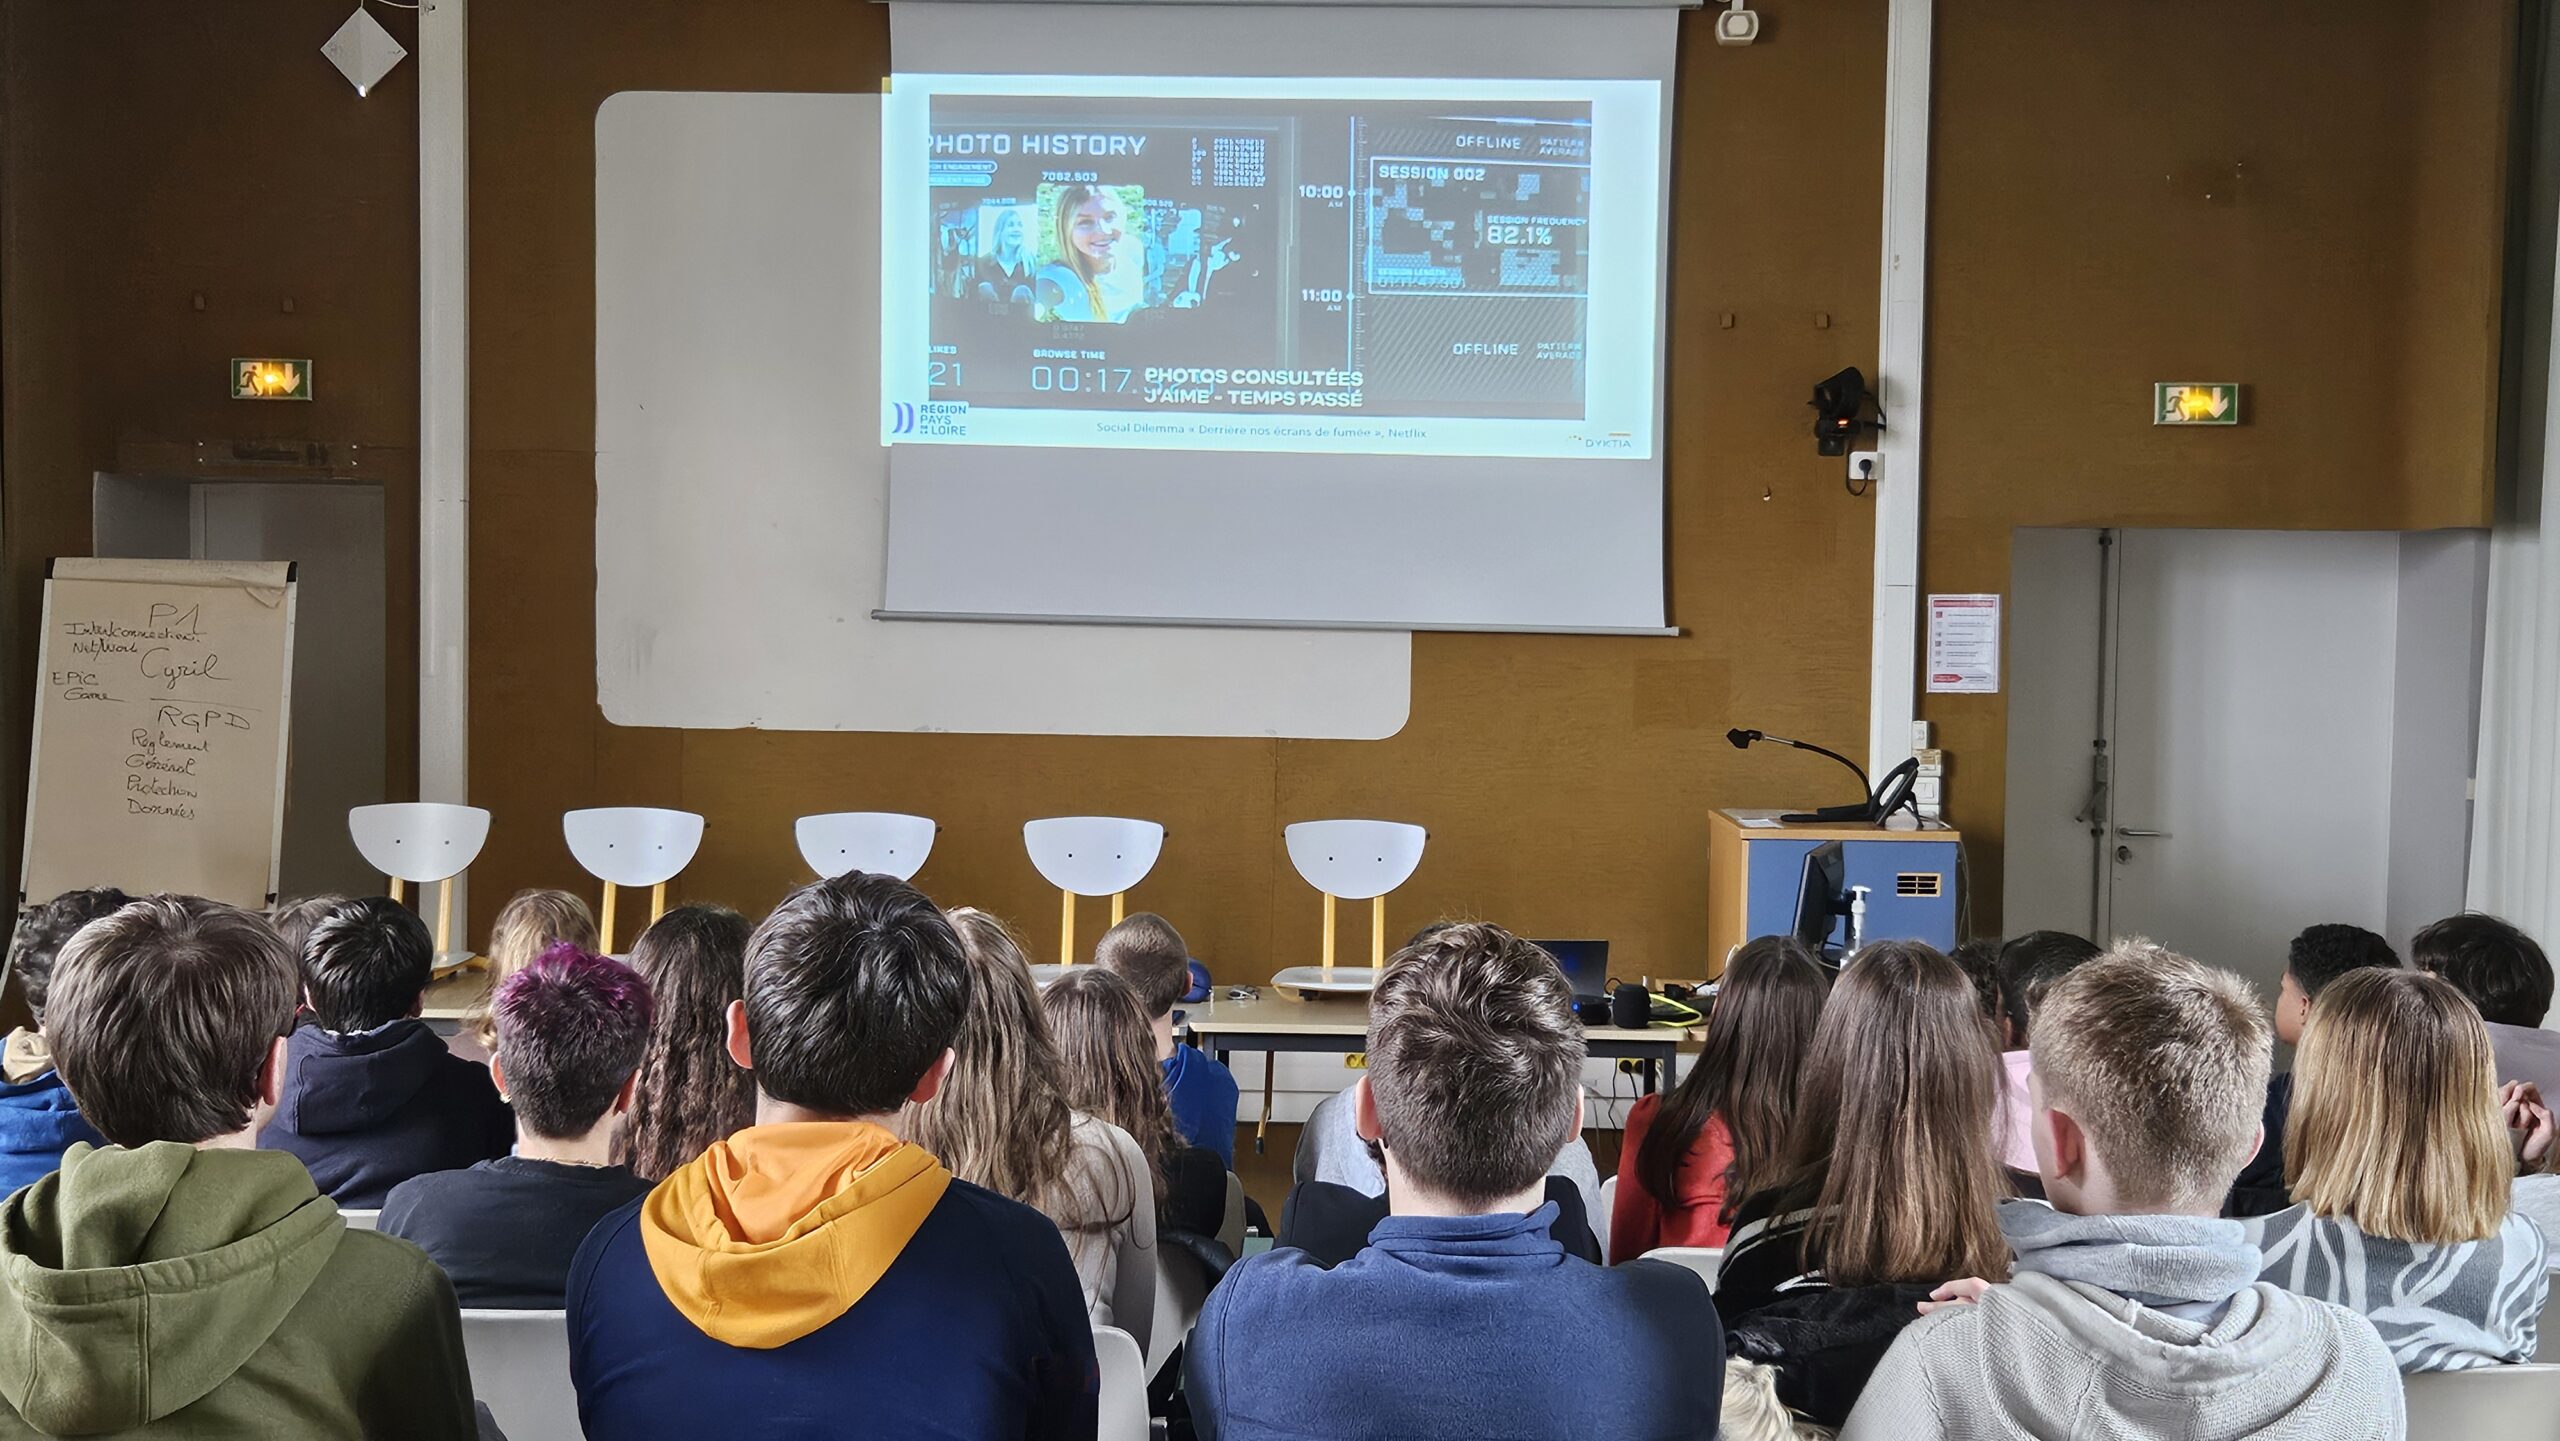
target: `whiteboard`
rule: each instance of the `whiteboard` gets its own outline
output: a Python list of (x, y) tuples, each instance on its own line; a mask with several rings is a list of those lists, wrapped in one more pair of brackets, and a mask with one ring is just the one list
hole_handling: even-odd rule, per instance
[[(1401, 729), (1409, 712), (1411, 640), (1408, 633), (880, 621), (888, 471), (878, 427), (878, 96), (625, 91), (602, 104), (596, 117), (596, 443), (597, 693), (605, 717), (622, 726), (1380, 739)], [(1105, 553), (1094, 565), (1144, 566), (1144, 554)]]
[(290, 724), (294, 589), (290, 562), (56, 559), (45, 588), (20, 902), (40, 901), (66, 890), (111, 884), (132, 893), (175, 892), (255, 907), (272, 902), (276, 889)]

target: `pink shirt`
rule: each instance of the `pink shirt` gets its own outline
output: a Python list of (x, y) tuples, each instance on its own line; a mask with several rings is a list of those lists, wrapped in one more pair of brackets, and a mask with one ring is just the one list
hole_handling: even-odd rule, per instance
[(2028, 1084), (2031, 1068), (2031, 1053), (2025, 1049), (2003, 1052), (2006, 1084), (1995, 1132), (2002, 1164), (2014, 1170), (2034, 1175), (2038, 1168), (2031, 1135), (2032, 1108)]

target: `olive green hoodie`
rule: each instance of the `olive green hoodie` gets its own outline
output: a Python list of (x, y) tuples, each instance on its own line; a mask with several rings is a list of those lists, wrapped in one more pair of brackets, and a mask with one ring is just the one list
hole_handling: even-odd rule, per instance
[(476, 1429), (454, 1295), (442, 1273), (409, 1243), (350, 1229), (291, 1154), (152, 1143), (136, 1149), (72, 1146), (59, 1171), (0, 1201), (0, 1436), (468, 1438)]

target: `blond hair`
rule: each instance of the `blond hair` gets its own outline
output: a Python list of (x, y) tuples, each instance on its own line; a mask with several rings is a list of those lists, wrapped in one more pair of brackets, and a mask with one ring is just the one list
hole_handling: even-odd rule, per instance
[(934, 1155), (958, 1177), (1056, 1216), (1067, 1209), (1072, 1115), (1059, 1086), (1060, 1061), (1037, 990), (1019, 942), (1001, 920), (967, 906), (947, 912), (970, 974), (968, 1007), (952, 1045), (957, 1061), (932, 1102), (905, 1104), (898, 1132)]
[(2336, 979), (2315, 999), (2295, 1061), (2293, 1098), (2284, 1141), (2284, 1171), (2291, 1196), (2319, 1216), (2348, 1218), (2366, 1235), (2413, 1243), (2454, 1244), (2492, 1237), (2510, 1212), (2512, 1159), (2500, 1112), (2490, 1040), (2478, 1012), (2458, 990), (2435, 974), (2366, 968)]
[[(564, 942), (592, 952), (599, 942), (593, 916), (583, 898), (565, 890), (534, 888), (519, 891), (504, 905), (493, 923), (487, 954), (489, 980), (488, 997), (494, 997), (507, 980), (553, 945)], [(496, 1029), (487, 999), (474, 1005), (465, 1023), (470, 1034), (484, 1050), (495, 1052)]]
[(2269, 1020), (2242, 980), (2142, 939), (2128, 939), (2064, 976), (2037, 1008), (2028, 1048), (2044, 1101), (2079, 1123), (2128, 1205), (2178, 1211), (2217, 1205), (2253, 1151), (2265, 1099), (2272, 1044)]

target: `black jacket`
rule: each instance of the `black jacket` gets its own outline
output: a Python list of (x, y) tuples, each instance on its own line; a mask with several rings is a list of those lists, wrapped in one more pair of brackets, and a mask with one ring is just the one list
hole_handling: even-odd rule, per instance
[(460, 1168), (510, 1153), (514, 1138), (513, 1114), (499, 1097), (485, 1067), (455, 1057), (423, 1021), (412, 1018), (364, 1032), (341, 1033), (306, 1024), (288, 1039), (285, 1087), (275, 1115), (259, 1136), (260, 1148), (288, 1151), (303, 1160), (317, 1186), (347, 1209), (380, 1208), (392, 1186), (419, 1174)]

